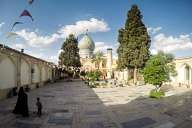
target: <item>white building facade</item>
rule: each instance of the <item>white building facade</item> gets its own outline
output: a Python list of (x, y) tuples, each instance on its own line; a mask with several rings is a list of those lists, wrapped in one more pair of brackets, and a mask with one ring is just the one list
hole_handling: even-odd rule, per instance
[(6, 46), (0, 44), (0, 99), (4, 99), (5, 98), (12, 93), (13, 89), (18, 88), (22, 86), (26, 88), (35, 88), (43, 85), (47, 82), (55, 80), (57, 75), (55, 71), (56, 71), (56, 66), (49, 62), (42, 60), (13, 49)]
[(173, 77), (171, 77), (171, 81), (173, 85), (180, 86), (192, 87), (192, 57), (181, 57), (183, 58), (178, 58), (174, 60), (174, 61), (176, 65), (177, 76)]

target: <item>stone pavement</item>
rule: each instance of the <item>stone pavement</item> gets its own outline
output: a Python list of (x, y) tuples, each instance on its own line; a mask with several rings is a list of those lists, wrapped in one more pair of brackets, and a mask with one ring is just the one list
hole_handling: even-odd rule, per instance
[[(61, 82), (53, 84), (48, 85), (38, 89), (33, 90), (28, 93), (28, 99), (30, 114), (30, 118), (24, 118), (20, 116), (16, 116), (11, 113), (15, 105), (17, 97), (15, 97), (1, 101), (0, 102), (0, 128), (103, 128), (101, 127), (110, 128), (115, 128), (116, 124), (109, 118), (105, 111), (105, 107), (92, 89), (88, 88), (82, 81), (75, 81), (73, 82)], [(37, 117), (35, 113), (36, 111), (36, 97), (40, 97), (43, 105), (43, 114), (41, 118)]]
[[(188, 128), (192, 127), (192, 111), (191, 107), (192, 103), (192, 95), (191, 91), (181, 94), (157, 100), (155, 99), (148, 98), (147, 95), (152, 88), (152, 86), (137, 86), (113, 88), (103, 88), (91, 89), (85, 85), (82, 81), (75, 80), (72, 82), (60, 82), (48, 85), (38, 89), (33, 90), (28, 93), (28, 99), (30, 114), (30, 118), (24, 118), (20, 116), (14, 116), (11, 112), (15, 105), (16, 101), (16, 97), (0, 101), (0, 128)], [(36, 101), (36, 97), (40, 97), (43, 104), (43, 114), (41, 118), (37, 117), (35, 113), (36, 109), (35, 103)]]
[(113, 118), (117, 124), (120, 124), (119, 127), (128, 128), (192, 128), (192, 90), (188, 89), (178, 90), (179, 88), (171, 90), (174, 95), (160, 99), (156, 99), (148, 98), (148, 94), (153, 87), (148, 85), (143, 86), (135, 86), (116, 88), (110, 88), (94, 89), (95, 92), (102, 101), (106, 107), (106, 111), (111, 114), (111, 118)]

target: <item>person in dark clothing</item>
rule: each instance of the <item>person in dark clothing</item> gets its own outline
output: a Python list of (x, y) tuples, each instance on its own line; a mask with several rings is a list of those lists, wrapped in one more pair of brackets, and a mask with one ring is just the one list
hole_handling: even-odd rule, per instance
[(20, 87), (18, 95), (18, 97), (16, 105), (13, 111), (14, 114), (20, 114), (24, 117), (28, 117), (29, 116), (28, 103), (28, 97), (26, 93), (24, 91), (23, 87)]
[(36, 104), (37, 108), (38, 112), (37, 110), (37, 115), (40, 117), (42, 113), (42, 102), (41, 104), (40, 99), (41, 98), (37, 97), (37, 101)]

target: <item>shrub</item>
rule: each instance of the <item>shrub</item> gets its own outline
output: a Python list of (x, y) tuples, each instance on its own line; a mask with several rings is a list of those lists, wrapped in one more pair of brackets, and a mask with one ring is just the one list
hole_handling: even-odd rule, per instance
[(101, 83), (100, 86), (102, 86), (104, 88), (108, 87), (108, 84), (106, 83)]
[(86, 73), (86, 77), (91, 81), (98, 81), (101, 75), (101, 72), (97, 70), (95, 71), (91, 71)]
[(91, 88), (97, 88), (99, 85), (99, 83), (91, 82), (87, 85)]
[(165, 95), (164, 91), (160, 90), (158, 91), (154, 89), (150, 91), (150, 95), (148, 95), (152, 98), (160, 99), (161, 98), (165, 96)]
[(101, 72), (97, 70), (94, 71), (86, 72), (85, 78), (86, 82), (90, 88), (95, 88), (99, 86), (99, 84), (97, 83), (95, 83), (95, 81), (99, 81), (100, 75), (101, 77)]
[(162, 52), (160, 52), (156, 55), (152, 55), (148, 61), (147, 62), (143, 71), (142, 71), (145, 83), (148, 83), (154, 85), (156, 88), (156, 90), (159, 90), (163, 83), (163, 82), (167, 82), (170, 81), (170, 77), (172, 76), (176, 76), (177, 74), (175, 68), (175, 63), (173, 63), (173, 60), (174, 58), (172, 54), (166, 54)]

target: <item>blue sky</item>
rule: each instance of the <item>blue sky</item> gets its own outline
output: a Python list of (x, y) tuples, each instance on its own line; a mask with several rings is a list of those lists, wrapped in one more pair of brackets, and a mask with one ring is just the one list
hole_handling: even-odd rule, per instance
[[(24, 48), (26, 53), (45, 59), (56, 62), (59, 50), (65, 38), (69, 33), (73, 32), (77, 35), (79, 40), (86, 29), (89, 29), (89, 33), (95, 42), (98, 49), (105, 50), (105, 48), (110, 47), (114, 48), (114, 54), (117, 47), (118, 28), (124, 27), (128, 9), (129, 10), (133, 4), (138, 4), (143, 16), (143, 21), (148, 28), (152, 41), (151, 52), (155, 53), (159, 50), (172, 53), (176, 56), (192, 56), (192, 14), (191, 16), (192, 8), (192, 0), (115, 0), (40, 0), (34, 0), (33, 5), (28, 5), (28, 0), (0, 0), (0, 42), (4, 44), (17, 49)], [(19, 36), (6, 39), (6, 33), (10, 31), (12, 24), (16, 21), (21, 21), (25, 24), (15, 26), (13, 31), (17, 32)], [(30, 18), (26, 17), (19, 18), (19, 16), (24, 9), (26, 9), (30, 12), (34, 19), (33, 23)]]

